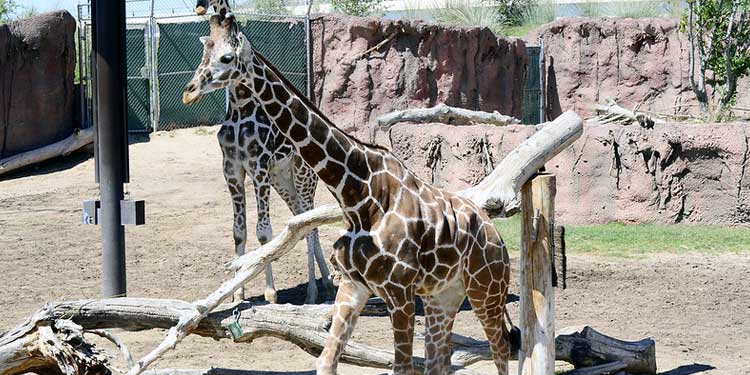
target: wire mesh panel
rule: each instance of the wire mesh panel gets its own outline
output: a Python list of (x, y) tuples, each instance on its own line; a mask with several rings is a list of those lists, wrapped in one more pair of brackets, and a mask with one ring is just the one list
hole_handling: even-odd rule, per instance
[[(219, 123), (223, 117), (226, 108), (225, 93), (221, 90), (207, 95), (199, 102), (189, 106), (182, 104), (182, 91), (193, 75), (195, 70), (201, 59), (203, 47), (198, 38), (209, 35), (209, 26), (207, 20), (194, 17), (175, 18), (159, 19), (159, 36), (157, 57), (159, 97), (159, 130), (166, 130)], [(306, 46), (307, 36), (303, 19), (295, 18), (282, 18), (275, 16), (262, 16), (246, 14), (236, 14), (241, 31), (247, 36), (254, 48), (266, 57), (291, 82), (302, 92), (306, 92), (307, 72)]]
[(277, 17), (256, 15), (246, 15), (238, 14), (237, 18), (241, 30), (250, 41), (253, 47), (264, 56), (302, 93), (307, 93), (307, 71), (306, 44), (307, 42), (304, 18), (287, 18), (281, 19)]
[(198, 38), (209, 35), (209, 26), (207, 21), (201, 20), (190, 22), (179, 22), (181, 19), (173, 18), (166, 20), (159, 20), (159, 36), (157, 57), (159, 98), (159, 119), (158, 130), (165, 130), (219, 123), (225, 112), (226, 106), (224, 91), (220, 90), (205, 96), (200, 102), (187, 106), (182, 103), (182, 94), (185, 86), (193, 76), (194, 71), (201, 59), (203, 47)]
[(543, 122), (540, 111), (542, 104), (542, 95), (540, 69), (540, 56), (541, 46), (527, 46), (527, 50), (529, 61), (526, 72), (526, 81), (524, 93), (523, 108), (523, 115), (522, 122), (525, 124), (538, 124)]
[(127, 76), (127, 99), (128, 104), (127, 121), (128, 131), (133, 132), (146, 132), (151, 129), (150, 120), (151, 105), (150, 104), (149, 73), (147, 61), (146, 39), (143, 26), (138, 27), (130, 27), (126, 30)]
[[(198, 38), (209, 35), (208, 17), (195, 16), (191, 2), (165, 4), (146, 0), (126, 0), (127, 25), (126, 40), (127, 62), (128, 126), (129, 132), (141, 132), (155, 130), (165, 130), (219, 123), (223, 117), (226, 107), (225, 92), (221, 90), (206, 96), (199, 102), (190, 106), (183, 105), (181, 98), (184, 87), (191, 78), (201, 59), (203, 47)], [(241, 11), (235, 12), (242, 32), (250, 39), (253, 46), (280, 70), (282, 74), (303, 93), (307, 91), (307, 43), (308, 37), (304, 17), (281, 16), (249, 14)], [(92, 88), (94, 74), (91, 51), (90, 4), (80, 4), (79, 9), (79, 21), (80, 69), (82, 102), (81, 109), (83, 126), (90, 126), (95, 120), (95, 100)]]

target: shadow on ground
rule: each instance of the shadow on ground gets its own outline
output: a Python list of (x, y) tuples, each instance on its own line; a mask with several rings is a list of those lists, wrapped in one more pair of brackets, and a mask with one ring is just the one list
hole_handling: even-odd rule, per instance
[(710, 365), (700, 364), (692, 364), (690, 365), (683, 365), (671, 370), (665, 372), (661, 372), (660, 375), (690, 375), (699, 373), (704, 372), (715, 369), (716, 367)]

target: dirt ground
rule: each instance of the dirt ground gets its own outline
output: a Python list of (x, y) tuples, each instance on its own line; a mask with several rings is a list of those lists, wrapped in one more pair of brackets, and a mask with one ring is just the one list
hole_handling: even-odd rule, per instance
[[(586, 324), (615, 337), (632, 340), (651, 337), (656, 341), (659, 372), (671, 375), (704, 374), (750, 374), (750, 254), (703, 255), (699, 254), (678, 255), (666, 254), (636, 259), (578, 256), (570, 249), (568, 290), (558, 292), (556, 304), (556, 328)], [(214, 136), (217, 128), (200, 128), (153, 134), (150, 141), (131, 144), (131, 182), (127, 187), (133, 199), (146, 199), (147, 225), (127, 228), (128, 295), (134, 297), (174, 298), (192, 300), (204, 297), (227, 278), (222, 265), (233, 257), (230, 199), (220, 169), (221, 154)], [(93, 160), (83, 153), (0, 180), (0, 318), (0, 331), (11, 328), (49, 300), (97, 298), (100, 290), (100, 228), (81, 224), (81, 201), (97, 197)], [(289, 343), (267, 337), (245, 345), (190, 336), (156, 365), (160, 368), (206, 368), (211, 366), (255, 370), (260, 374), (314, 374), (314, 358)], [(295, 253), (273, 265), (279, 290), (294, 288), (306, 281), (303, 240)], [(387, 318), (361, 318), (353, 340), (390, 349), (392, 341)], [(121, 333), (136, 358), (157, 345), (165, 331)], [(455, 332), (483, 339), (479, 324), (470, 311), (460, 312)], [(338, 235), (337, 226), (321, 227), (321, 241), (327, 252)], [(341, 365), (340, 374), (379, 374), (385, 371)], [(278, 231), (290, 213), (284, 208), (273, 211), (273, 222)], [(294, 290), (280, 292), (281, 302), (301, 302), (302, 296)], [(489, 362), (471, 366), (478, 373), (494, 373)], [(334, 201), (324, 188), (319, 188), (318, 204)], [(249, 284), (251, 294), (262, 295), (262, 280)], [(250, 199), (249, 223), (254, 226), (254, 198)], [(511, 314), (517, 316), (518, 302), (510, 304)], [(276, 195), (272, 207), (285, 207)], [(258, 244), (249, 236), (250, 250)], [(519, 270), (513, 269), (512, 279), (517, 280)], [(512, 292), (517, 293), (517, 281), (513, 281)]]

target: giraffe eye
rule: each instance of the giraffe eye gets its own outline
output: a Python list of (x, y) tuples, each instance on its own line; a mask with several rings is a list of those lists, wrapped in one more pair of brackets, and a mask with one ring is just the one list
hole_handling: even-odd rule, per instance
[(235, 57), (235, 54), (233, 53), (228, 53), (221, 56), (220, 61), (222, 63), (227, 64), (233, 61)]

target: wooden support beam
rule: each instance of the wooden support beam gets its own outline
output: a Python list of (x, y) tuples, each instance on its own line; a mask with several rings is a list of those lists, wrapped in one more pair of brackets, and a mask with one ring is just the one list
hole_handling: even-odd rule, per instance
[(554, 374), (555, 349), (554, 322), (554, 288), (552, 284), (552, 260), (551, 245), (553, 240), (554, 202), (556, 191), (556, 177), (551, 174), (540, 174), (533, 178), (522, 187), (522, 244), (520, 258), (520, 291), (520, 327), (522, 334), (522, 345), (519, 354), (519, 373), (526, 375), (545, 375)]

